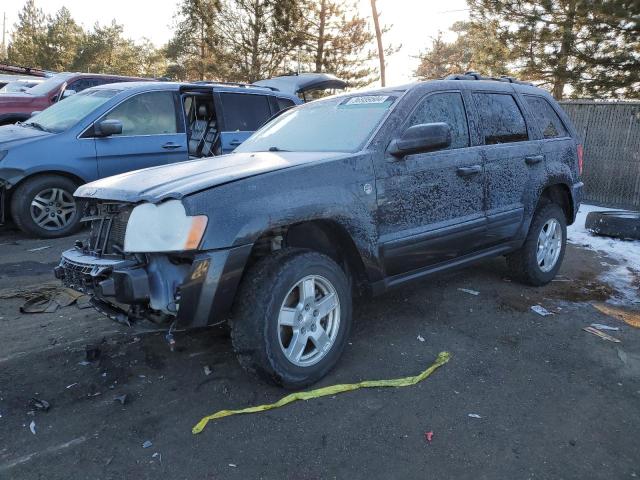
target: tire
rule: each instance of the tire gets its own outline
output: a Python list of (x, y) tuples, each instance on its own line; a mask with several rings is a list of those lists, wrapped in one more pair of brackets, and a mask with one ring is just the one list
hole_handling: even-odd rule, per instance
[[(314, 383), (327, 374), (337, 362), (346, 344), (351, 326), (352, 314), (352, 304), (350, 283), (343, 270), (329, 257), (313, 251), (287, 248), (257, 262), (246, 273), (237, 294), (231, 320), (231, 333), (233, 346), (241, 365), (247, 370), (257, 374), (268, 381), (289, 389), (298, 389)], [(314, 296), (319, 300), (326, 299), (328, 304), (310, 299), (306, 309), (301, 287), (295, 286), (305, 278), (304, 286), (311, 286), (310, 279), (314, 281)], [(322, 316), (323, 304), (327, 312), (331, 297), (339, 301), (328, 315)], [(281, 307), (289, 308), (282, 316), (290, 326), (280, 326)], [(324, 349), (320, 348), (321, 340), (328, 341)], [(300, 342), (295, 342), (295, 338), (301, 338)], [(294, 337), (296, 330), (299, 337)]]
[(587, 215), (585, 223), (585, 228), (594, 234), (598, 235), (618, 238), (623, 239), (640, 240), (640, 212), (622, 211), (598, 211), (591, 212)]
[[(28, 179), (18, 186), (12, 196), (10, 209), (14, 223), (25, 233), (42, 238), (57, 238), (72, 234), (80, 228), (81, 211), (80, 205), (73, 197), (73, 193), (78, 186), (74, 181), (65, 177), (54, 175), (43, 175)], [(36, 220), (42, 216), (41, 215), (45, 215), (39, 224)], [(45, 209), (51, 209), (50, 213)], [(56, 205), (61, 208), (55, 209)]]
[[(506, 256), (508, 266), (513, 276), (525, 284), (536, 286), (541, 286), (550, 282), (556, 275), (562, 263), (566, 247), (566, 218), (562, 208), (558, 205), (551, 203), (542, 206), (535, 212), (525, 242), (520, 249)], [(538, 259), (539, 248), (545, 248), (539, 244), (543, 227), (547, 233), (551, 225), (556, 225), (555, 232), (559, 227), (561, 237), (558, 242), (555, 236), (549, 239), (549, 255), (540, 263)]]

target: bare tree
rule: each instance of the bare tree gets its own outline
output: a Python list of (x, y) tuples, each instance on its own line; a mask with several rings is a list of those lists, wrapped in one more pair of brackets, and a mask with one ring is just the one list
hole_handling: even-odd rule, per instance
[(379, 22), (379, 16), (376, 4), (376, 0), (371, 0), (372, 13), (374, 24), (377, 42), (378, 53), (380, 65), (380, 74), (381, 86), (384, 87), (386, 83), (385, 78), (385, 68), (384, 51), (382, 41), (382, 33)]

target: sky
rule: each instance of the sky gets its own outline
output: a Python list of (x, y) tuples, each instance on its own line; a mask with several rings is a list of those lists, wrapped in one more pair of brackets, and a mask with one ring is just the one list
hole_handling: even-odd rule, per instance
[[(437, 0), (378, 0), (378, 9), (381, 14), (381, 23), (393, 25), (384, 38), (385, 45), (390, 44), (403, 47), (396, 53), (387, 59), (387, 85), (397, 85), (411, 81), (413, 72), (419, 62), (415, 58), (441, 30), (446, 34), (450, 25), (456, 21), (466, 19), (468, 15), (466, 0), (448, 0), (444, 2)], [(36, 0), (36, 4), (47, 14), (52, 14), (64, 5), (71, 11), (73, 17), (87, 29), (97, 22), (104, 24), (109, 23), (114, 19), (123, 26), (126, 36), (135, 40), (146, 37), (158, 46), (167, 42), (172, 36), (173, 17), (178, 4), (178, 0), (111, 0), (104, 2), (81, 0)], [(11, 30), (26, 0), (1, 0), (0, 5), (0, 15), (6, 13), (7, 30)], [(359, 0), (361, 15), (370, 15), (370, 0)]]

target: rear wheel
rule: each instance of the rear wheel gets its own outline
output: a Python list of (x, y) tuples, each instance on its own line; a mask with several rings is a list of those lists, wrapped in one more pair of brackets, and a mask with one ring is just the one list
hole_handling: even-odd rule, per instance
[(72, 196), (78, 185), (68, 178), (55, 175), (44, 175), (28, 179), (18, 186), (11, 199), (11, 213), (15, 224), (24, 232), (42, 238), (56, 238), (71, 234), (79, 229), (81, 214), (78, 201)]
[(248, 370), (256, 372), (266, 379), (287, 388), (300, 388), (318, 381), (336, 364), (345, 346), (351, 326), (351, 290), (345, 273), (335, 262), (325, 255), (310, 251), (294, 249), (283, 249), (255, 264), (247, 273), (239, 290), (232, 321), (232, 341), (241, 365)]
[(534, 215), (526, 240), (522, 247), (517, 251), (507, 255), (507, 263), (513, 275), (524, 283), (535, 286), (541, 286), (551, 281), (556, 275), (561, 265), (566, 247), (566, 219), (562, 208), (556, 204), (548, 204), (539, 208)]

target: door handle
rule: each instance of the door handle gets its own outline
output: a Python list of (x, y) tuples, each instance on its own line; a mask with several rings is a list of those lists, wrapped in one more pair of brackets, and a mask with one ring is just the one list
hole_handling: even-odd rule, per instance
[(474, 166), (462, 167), (457, 168), (457, 174), (462, 177), (465, 177), (478, 174), (482, 172), (482, 167), (479, 165), (472, 165)]
[(180, 146), (182, 145), (173, 142), (169, 142), (162, 145), (163, 150), (164, 149), (171, 150), (182, 147)]
[(542, 162), (544, 159), (544, 155), (532, 155), (528, 156), (525, 156), (524, 160), (527, 165), (533, 165)]
[(228, 144), (231, 146), (239, 146), (242, 142), (239, 140), (233, 140)]

